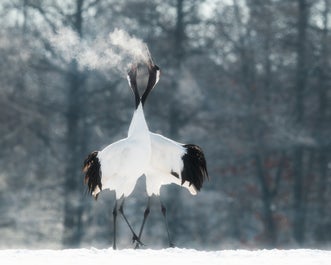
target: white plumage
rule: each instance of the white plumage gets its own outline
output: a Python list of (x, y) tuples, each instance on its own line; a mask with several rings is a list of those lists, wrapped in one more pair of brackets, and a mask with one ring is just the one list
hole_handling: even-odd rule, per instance
[[(126, 197), (130, 195), (134, 189), (138, 178), (143, 175), (148, 164), (151, 158), (151, 147), (149, 133), (142, 109), (142, 103), (138, 107), (135, 111), (129, 128), (128, 137), (109, 145), (102, 150), (98, 152), (94, 161), (86, 160), (84, 164), (84, 170), (86, 173), (85, 181), (88, 185), (89, 190), (94, 197), (97, 197), (99, 192), (105, 189), (114, 190), (116, 194), (116, 199), (119, 200), (122, 196)], [(92, 170), (96, 169), (90, 165), (100, 163), (100, 172), (94, 172), (98, 176), (94, 176)]]
[[(146, 189), (148, 196), (156, 195), (159, 196), (161, 187), (165, 185), (173, 183), (184, 187), (188, 189), (192, 195), (196, 195), (197, 191), (194, 185), (189, 185), (189, 182), (186, 181), (182, 183), (181, 173), (183, 170), (184, 164), (182, 158), (186, 154), (186, 150), (183, 145), (159, 134), (154, 133), (150, 132), (150, 137), (152, 149), (151, 161), (145, 173), (146, 177)], [(177, 178), (174, 174), (178, 174)]]
[[(141, 103), (134, 113), (129, 130), (128, 137), (110, 145), (98, 153), (98, 157), (101, 165), (102, 178), (101, 176), (102, 189), (114, 190), (116, 194), (116, 199), (120, 199), (122, 196), (126, 197), (130, 195), (134, 189), (138, 178), (143, 175), (150, 160), (151, 152), (151, 148), (148, 128), (143, 113)], [(99, 190), (93, 190), (92, 195), (96, 196)]]

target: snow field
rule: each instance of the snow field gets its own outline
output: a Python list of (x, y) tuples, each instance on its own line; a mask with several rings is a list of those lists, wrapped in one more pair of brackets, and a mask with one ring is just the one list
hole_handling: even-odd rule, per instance
[(241, 264), (250, 265), (274, 265), (291, 265), (295, 264), (306, 265), (327, 265), (331, 264), (331, 251), (306, 249), (288, 250), (257, 250), (253, 251), (243, 250), (201, 251), (190, 249), (181, 249), (177, 248), (158, 250), (138, 250), (126, 249), (122, 250), (104, 249), (76, 249), (54, 250), (26, 250), (22, 249), (0, 250), (0, 259), (2, 265), (18, 265), (22, 264), (47, 265), (59, 264), (70, 265), (75, 264), (79, 265), (90, 264), (96, 264), (100, 265), (105, 264), (125, 264), (138, 265), (142, 264), (147, 265), (151, 264), (164, 265), (173, 265), (177, 264), (184, 265), (205, 265), (237, 265)]

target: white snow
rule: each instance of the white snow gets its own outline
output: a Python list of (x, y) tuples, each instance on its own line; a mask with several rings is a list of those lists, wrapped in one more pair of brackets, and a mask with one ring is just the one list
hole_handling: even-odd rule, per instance
[(253, 250), (255, 251), (244, 250), (199, 251), (191, 249), (181, 249), (177, 248), (158, 250), (151, 250), (147, 249), (141, 250), (126, 249), (122, 250), (104, 249), (96, 249), (93, 248), (89, 249), (44, 250), (26, 250), (22, 249), (0, 250), (0, 260), (2, 265), (7, 265), (32, 264), (36, 265), (41, 264), (45, 265), (60, 264), (70, 265), (75, 264), (83, 265), (84, 264), (132, 264), (137, 265), (142, 264), (147, 265), (152, 264), (163, 265), (173, 265), (177, 264), (184, 265), (201, 265), (205, 264), (212, 265), (237, 265), (241, 264), (250, 265), (257, 265), (262, 264), (271, 265), (275, 264), (288, 265), (298, 264), (303, 265), (325, 265), (330, 264), (331, 260), (331, 251), (307, 249), (283, 250)]

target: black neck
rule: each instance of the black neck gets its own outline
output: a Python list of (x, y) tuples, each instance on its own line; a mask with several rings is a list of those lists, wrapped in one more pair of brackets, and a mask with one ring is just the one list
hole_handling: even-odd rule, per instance
[(135, 98), (135, 105), (136, 109), (137, 109), (140, 103), (140, 98), (137, 86), (136, 75), (137, 77), (137, 69), (135, 66), (133, 69), (132, 67), (128, 73), (129, 83), (129, 84), (134, 94)]
[(144, 107), (144, 105), (146, 100), (149, 94), (156, 84), (158, 80), (157, 81), (159, 68), (157, 65), (154, 65), (149, 68), (149, 77), (146, 89), (143, 94), (141, 100), (141, 101)]

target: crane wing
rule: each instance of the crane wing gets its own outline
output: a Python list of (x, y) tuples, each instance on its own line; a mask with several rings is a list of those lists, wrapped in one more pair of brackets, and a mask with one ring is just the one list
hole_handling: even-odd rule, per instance
[(161, 135), (153, 133), (150, 133), (151, 145), (152, 149), (151, 164), (154, 173), (159, 172), (159, 174), (164, 174), (171, 175), (178, 179), (176, 180), (170, 181), (184, 186), (189, 189), (192, 194), (194, 194), (201, 189), (203, 181), (208, 177), (205, 158), (201, 148), (199, 146), (190, 144), (182, 144), (174, 141)]

